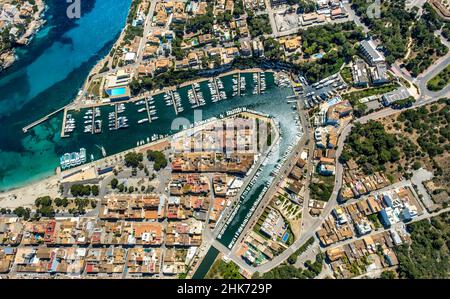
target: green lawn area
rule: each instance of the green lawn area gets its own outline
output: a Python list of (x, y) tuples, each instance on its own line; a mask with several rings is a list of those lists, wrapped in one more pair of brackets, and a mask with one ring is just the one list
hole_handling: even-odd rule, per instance
[(335, 178), (334, 176), (327, 176), (315, 175), (316, 178), (319, 178), (320, 181), (316, 183), (311, 183), (310, 186), (310, 194), (312, 199), (323, 201), (327, 202), (330, 198), (333, 191)]
[(88, 93), (95, 96), (99, 96), (100, 94), (100, 83), (99, 81), (95, 81), (93, 82), (92, 82), (88, 89)]
[(344, 67), (340, 73), (342, 77), (346, 84), (351, 85), (353, 84), (353, 80), (351, 68), (349, 67)]
[(392, 84), (389, 84), (377, 87), (370, 88), (349, 93), (345, 94), (342, 96), (343, 100), (349, 100), (352, 104), (357, 102), (357, 100), (367, 97), (377, 95), (381, 95), (394, 90), (398, 88), (398, 85), (394, 83), (390, 83)]
[(243, 279), (242, 275), (239, 272), (240, 268), (235, 263), (231, 261), (227, 263), (221, 259), (219, 259), (215, 261), (213, 265), (210, 269), (205, 277), (205, 279)]
[(449, 64), (446, 68), (437, 75), (427, 82), (427, 88), (432, 91), (439, 91), (445, 88), (450, 82), (450, 66)]

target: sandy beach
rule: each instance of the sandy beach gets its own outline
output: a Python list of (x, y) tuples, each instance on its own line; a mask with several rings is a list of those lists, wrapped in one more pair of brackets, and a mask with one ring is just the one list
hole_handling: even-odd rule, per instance
[(37, 197), (48, 196), (55, 198), (59, 196), (58, 180), (58, 176), (53, 176), (33, 184), (1, 193), (0, 194), (0, 208), (6, 208), (13, 209), (19, 207), (25, 207), (33, 205)]

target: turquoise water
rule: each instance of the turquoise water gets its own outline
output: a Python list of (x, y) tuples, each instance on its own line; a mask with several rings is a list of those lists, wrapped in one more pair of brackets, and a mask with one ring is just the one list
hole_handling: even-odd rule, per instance
[(109, 90), (109, 92), (110, 96), (114, 96), (113, 97), (126, 94), (126, 88), (122, 87), (123, 88), (116, 88)]
[(213, 247), (212, 246), (203, 259), (197, 270), (192, 277), (192, 279), (203, 279), (216, 259), (219, 253), (219, 251), (215, 248)]
[(81, 1), (82, 17), (77, 20), (71, 20), (66, 17), (67, 2), (59, 0), (47, 0), (48, 10), (45, 17), (47, 23), (38, 33), (30, 44), (17, 52), (19, 59), (11, 68), (0, 74), (0, 138), (0, 190), (17, 187), (52, 174), (60, 153), (68, 147), (68, 143), (59, 137), (61, 118), (54, 118), (24, 135), (21, 129), (25, 126), (52, 111), (70, 102), (76, 95), (93, 65), (108, 52), (125, 23), (131, 0), (87, 0)]

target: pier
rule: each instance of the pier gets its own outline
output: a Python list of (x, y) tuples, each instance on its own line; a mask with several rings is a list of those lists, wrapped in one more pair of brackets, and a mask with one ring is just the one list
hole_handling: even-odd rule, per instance
[(26, 133), (31, 129), (36, 126), (46, 121), (55, 115), (69, 107), (72, 104), (69, 104), (65, 106), (54, 111), (38, 120), (26, 126), (22, 129), (24, 133)]
[(259, 72), (257, 72), (257, 93), (258, 95), (261, 94), (261, 73)]
[(178, 111), (177, 105), (174, 94), (173, 95), (173, 91), (169, 91), (172, 101), (172, 103), (176, 114), (177, 116), (179, 112)]
[(193, 93), (196, 104), (196, 107), (199, 107), (200, 105), (198, 98), (198, 97), (197, 93), (193, 84), (191, 86)]
[(238, 92), (238, 96), (241, 96), (241, 72), (238, 72), (238, 77), (237, 82), (238, 80), (238, 86), (237, 88)]
[(118, 104), (113, 105), (115, 106), (115, 113), (114, 122), (114, 126), (115, 130), (118, 130)]
[(150, 123), (152, 122), (151, 117), (150, 110), (148, 102), (148, 98), (146, 98), (148, 97), (144, 98), (146, 109), (148, 117), (148, 122)]
[(92, 108), (92, 123), (91, 134), (94, 134), (95, 132), (95, 109), (97, 108)]
[(213, 82), (219, 102), (222, 98), (220, 96), (220, 92), (217, 82), (217, 78), (215, 77), (213, 77)]
[[(61, 138), (66, 138), (70, 136), (65, 135), (65, 131), (67, 116), (67, 111), (69, 111), (65, 108), (64, 107), (63, 124), (62, 122), (61, 134)], [(26, 131), (23, 132), (26, 133)]]

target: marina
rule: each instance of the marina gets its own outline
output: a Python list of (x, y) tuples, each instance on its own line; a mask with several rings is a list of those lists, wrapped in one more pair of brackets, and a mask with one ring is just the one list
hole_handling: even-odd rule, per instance
[[(176, 133), (171, 124), (176, 117), (180, 116), (192, 122), (194, 118), (194, 112), (191, 108), (196, 108), (196, 104), (191, 104), (189, 100), (189, 90), (194, 87), (201, 106), (202, 119), (218, 116), (237, 107), (247, 106), (249, 109), (270, 113), (276, 112), (275, 116), (283, 117), (283, 111), (293, 111), (284, 99), (292, 94), (291, 88), (280, 88), (276, 86), (274, 73), (270, 71), (265, 73), (265, 79), (267, 86), (266, 94), (252, 95), (253, 85), (252, 74), (258, 70), (243, 70), (225, 74), (219, 78), (223, 85), (223, 91), (228, 99), (233, 98), (234, 79), (239, 78), (239, 82), (246, 82), (239, 87), (243, 90), (239, 101), (230, 100), (213, 102), (208, 79), (204, 79), (180, 85), (178, 89), (170, 88), (157, 92), (150, 92), (127, 101), (121, 101), (110, 103), (104, 102), (93, 104), (78, 105), (74, 103), (65, 107), (64, 112), (35, 127), (32, 131), (47, 130), (55, 130), (51, 127), (58, 127), (58, 137), (55, 149), (48, 152), (45, 168), (47, 175), (51, 175), (59, 164), (59, 157), (65, 153), (82, 147), (86, 149), (88, 157), (93, 156), (95, 160), (103, 157), (101, 149), (96, 144), (102, 145), (110, 155), (126, 150), (140, 144), (157, 140), (163, 138), (168, 135)], [(86, 119), (84, 117), (87, 111), (95, 108), (100, 109), (100, 116), (95, 116), (95, 120), (102, 120), (102, 133), (92, 134), (92, 130), (84, 133)], [(171, 97), (167, 98), (167, 90), (174, 90), (179, 96), (178, 107), (182, 106), (184, 110), (176, 113), (171, 102)], [(150, 118), (147, 111), (137, 112), (145, 106), (145, 98), (147, 98)], [(60, 132), (64, 132), (65, 125), (69, 125), (66, 138), (60, 138)], [(151, 122), (151, 126), (146, 125), (147, 119)]]
[[(253, 95), (260, 95), (266, 88), (266, 76), (264, 72), (241, 73), (240, 71), (234, 74), (221, 77), (215, 77), (198, 82), (195, 82), (175, 90), (170, 89), (162, 93), (142, 97), (135, 99), (113, 103), (100, 103), (97, 105), (90, 105), (86, 108), (74, 109), (70, 105), (64, 108), (64, 114), (61, 137), (71, 137), (73, 133), (77, 131), (77, 120), (74, 116), (83, 110), (83, 133), (99, 134), (102, 133), (102, 125), (107, 122), (109, 131), (114, 131), (129, 128), (131, 122), (140, 125), (154, 122), (160, 118), (159, 111), (164, 110), (168, 113), (166, 108), (161, 107), (161, 99), (167, 107), (172, 106), (175, 116), (177, 116), (185, 111), (184, 103), (188, 103), (191, 109), (202, 107), (207, 105), (207, 99), (212, 103), (216, 103), (228, 99), (229, 97), (244, 96), (250, 88), (258, 91)], [(129, 113), (127, 107), (133, 103), (134, 107), (130, 110), (136, 110), (136, 114)], [(255, 79), (252, 84), (247, 85), (247, 81), (251, 76)], [(113, 111), (108, 110), (107, 106), (114, 107)], [(107, 120), (102, 118), (103, 114), (108, 116)], [(141, 117), (143, 113), (147, 113), (145, 117)], [(135, 115), (141, 116), (135, 120)], [(273, 79), (273, 73), (269, 72)], [(107, 109), (109, 112), (102, 112)], [(273, 80), (271, 84), (276, 84)]]

